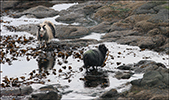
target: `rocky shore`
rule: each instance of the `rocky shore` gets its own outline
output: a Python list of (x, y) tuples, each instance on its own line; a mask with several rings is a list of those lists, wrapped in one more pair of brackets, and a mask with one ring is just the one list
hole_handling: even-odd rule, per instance
[[(19, 0), (15, 0), (8, 5), (4, 5), (2, 8), (2, 16), (9, 15), (14, 18), (19, 18), (23, 16), (27, 16), (29, 18), (37, 18), (39, 19), (49, 17), (53, 17), (59, 15), (55, 20), (57, 22), (62, 22), (68, 25), (56, 25), (56, 33), (55, 37), (61, 41), (53, 41), (50, 45), (51, 47), (56, 48), (59, 46), (63, 49), (70, 49), (70, 47), (84, 47), (90, 44), (93, 44), (105, 42), (115, 42), (121, 44), (125, 44), (133, 46), (139, 46), (143, 50), (148, 49), (162, 53), (169, 54), (169, 2), (165, 1), (99, 1), (89, 1), (83, 2), (79, 1), (78, 5), (74, 5), (65, 10), (57, 11), (50, 8), (50, 7), (60, 2), (49, 1), (37, 4), (36, 0), (29, 2), (23, 2)], [(116, 89), (111, 89), (101, 94), (99, 98), (96, 98), (96, 100), (137, 100), (169, 100), (169, 70), (164, 64), (149, 60), (142, 60), (135, 64), (122, 65), (117, 68), (123, 71), (125, 70), (130, 72), (114, 72), (117, 79), (129, 79), (133, 74), (138, 73), (144, 73), (143, 79), (134, 80), (128, 83), (132, 85), (130, 90), (120, 93), (118, 93)], [(1, 94), (2, 98), (6, 99), (5, 96), (15, 96), (15, 98), (26, 98), (21, 96), (30, 95), (25, 99), (34, 100), (45, 100), (50, 98), (50, 100), (60, 100), (63, 94), (71, 93), (71, 91), (62, 92), (58, 89), (64, 89), (68, 86), (61, 86), (56, 84), (54, 85), (49, 85), (42, 87), (37, 90), (32, 90), (32, 87), (27, 87), (7, 90), (8, 89), (1, 90)], [(4, 26), (10, 31), (24, 32), (25, 31), (31, 34), (36, 35), (37, 27), (36, 29), (37, 24), (24, 24), (26, 25), (12, 26)], [(105, 33), (101, 38), (101, 40), (89, 39), (79, 39), (94, 32), (98, 34)], [(91, 80), (94, 79), (89, 76), (85, 76), (88, 80), (81, 79), (87, 81), (93, 82), (94, 85), (98, 84)], [(100, 83), (107, 81), (107, 77), (105, 74), (106, 79), (99, 81)], [(34, 93), (35, 91), (41, 91), (35, 95)], [(109, 85), (108, 84), (102, 85), (106, 87)], [(65, 2), (73, 2), (68, 0)], [(10, 11), (16, 11), (14, 13)], [(74, 25), (75, 22), (78, 25)]]

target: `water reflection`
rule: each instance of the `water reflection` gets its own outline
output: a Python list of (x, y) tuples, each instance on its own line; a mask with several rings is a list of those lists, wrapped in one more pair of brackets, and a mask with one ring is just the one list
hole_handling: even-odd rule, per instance
[(94, 69), (96, 70), (91, 70), (87, 72), (86, 73), (84, 77), (85, 81), (84, 79), (84, 86), (87, 87), (96, 87), (100, 85), (102, 88), (108, 87), (109, 85), (109, 81), (107, 72), (100, 70)]
[(41, 53), (37, 59), (39, 69), (39, 73), (42, 73), (42, 71), (47, 71), (48, 69), (52, 69), (53, 68), (55, 64), (55, 60), (56, 60), (53, 52), (47, 52), (45, 53)]

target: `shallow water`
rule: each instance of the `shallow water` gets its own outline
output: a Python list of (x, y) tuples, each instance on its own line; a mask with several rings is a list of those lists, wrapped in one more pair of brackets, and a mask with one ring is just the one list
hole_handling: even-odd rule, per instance
[[(50, 84), (60, 84), (63, 86), (69, 86), (63, 90), (59, 91), (64, 92), (71, 91), (71, 92), (62, 96), (62, 99), (82, 99), (80, 98), (88, 99), (92, 99), (97, 97), (102, 93), (107, 90), (114, 88), (118, 90), (120, 92), (125, 91), (125, 90), (130, 88), (130, 85), (125, 86), (125, 83), (129, 82), (132, 80), (142, 78), (143, 74), (135, 74), (129, 79), (123, 79), (119, 80), (115, 78), (114, 77), (114, 71), (118, 71), (117, 67), (124, 64), (132, 64), (144, 59), (151, 60), (162, 63), (168, 67), (169, 69), (169, 65), (168, 61), (169, 59), (168, 55), (158, 53), (153, 51), (147, 50), (141, 50), (139, 47), (135, 46), (122, 45), (112, 42), (104, 42), (104, 43), (109, 50), (109, 55), (106, 62), (106, 66), (103, 66), (105, 67), (99, 69), (99, 73), (104, 76), (103, 79), (106, 80), (104, 86), (101, 81), (100, 84), (96, 84), (95, 87), (90, 87), (88, 84), (90, 83), (85, 83), (85, 81), (83, 81), (84, 77), (88, 77), (86, 73), (85, 69), (81, 70), (83, 65), (83, 61), (79, 58), (75, 58), (73, 54), (67, 58), (67, 62), (66, 64), (62, 58), (57, 56), (51, 57), (50, 54), (58, 51), (53, 51), (47, 52), (40, 50), (38, 50), (48, 54), (47, 58), (48, 56), (51, 62), (51, 60), (55, 61), (53, 68), (48, 72), (51, 73), (45, 77), (47, 78), (43, 78), (40, 80), (46, 83), (44, 84), (31, 84), (31, 86), (35, 89), (37, 89), (42, 86)], [(39, 72), (38, 62), (39, 56), (35, 57), (34, 59), (31, 55), (29, 62), (27, 59), (27, 55), (23, 55), (16, 58), (18, 59), (11, 62), (13, 63), (10, 65), (7, 63), (1, 64), (1, 79), (5, 76), (10, 77), (8, 78), (14, 77), (12, 78), (24, 76), (25, 78), (29, 78), (31, 76), (29, 75), (34, 69), (36, 74), (37, 73)], [(24, 49), (28, 47), (36, 48), (37, 44), (36, 37), (26, 32), (10, 32), (3, 27), (3, 25), (7, 25), (18, 26), (18, 25), (35, 23), (37, 24), (42, 22), (45, 20), (49, 20), (53, 22), (58, 25), (61, 24), (65, 24), (63, 23), (58, 23), (54, 21), (54, 19), (59, 16), (57, 16), (49, 18), (38, 19), (34, 18), (26, 18), (26, 16), (24, 16), (20, 18), (11, 18), (7, 16), (2, 16), (2, 20), (11, 22), (9, 23), (1, 23), (2, 31), (1, 35), (6, 36), (10, 35), (12, 36), (16, 35), (21, 36), (25, 36), (26, 38), (33, 37), (35, 41), (29, 44), (23, 45), (25, 44), (15, 44), (20, 47), (19, 50)], [(98, 34), (100, 33), (92, 33), (92, 34), (84, 37), (81, 39), (93, 39), (100, 40), (100, 37), (106, 33)], [(78, 51), (83, 50), (83, 53), (84, 52), (90, 49), (92, 49), (99, 45), (100, 44), (96, 44), (94, 45), (90, 45), (87, 47), (78, 48), (78, 50), (74, 50), (73, 53), (81, 53)], [(56, 5), (52, 8), (56, 10), (58, 9), (60, 12), (61, 8), (59, 7), (66, 8), (74, 4), (61, 4), (58, 6)], [(12, 56), (9, 54), (7, 54), (7, 58), (9, 58)], [(30, 79), (32, 80), (27, 80), (27, 82), (32, 81), (34, 81), (34, 79)], [(59, 41), (56, 39), (52, 40), (55, 41)], [(54, 71), (57, 74), (53, 74)], [(3, 50), (6, 51), (5, 47)], [(113, 57), (115, 59), (112, 59), (112, 55)], [(52, 69), (56, 69), (55, 71)], [(27, 51), (30, 52), (31, 54), (31, 51)], [(63, 64), (58, 64), (61, 63)], [(116, 64), (119, 63), (121, 64)]]

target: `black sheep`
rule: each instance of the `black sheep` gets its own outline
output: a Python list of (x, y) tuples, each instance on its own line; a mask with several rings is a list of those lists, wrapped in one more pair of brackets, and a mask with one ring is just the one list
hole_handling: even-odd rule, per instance
[(84, 67), (85, 67), (88, 72), (88, 69), (91, 65), (93, 68), (93, 70), (95, 65), (97, 69), (97, 66), (102, 66), (105, 60), (106, 54), (106, 53), (108, 50), (104, 44), (100, 44), (98, 48), (96, 49), (91, 49), (84, 53), (83, 56)]

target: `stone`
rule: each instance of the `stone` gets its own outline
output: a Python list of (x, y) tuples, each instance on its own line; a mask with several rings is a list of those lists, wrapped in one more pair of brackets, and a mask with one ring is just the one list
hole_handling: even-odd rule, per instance
[(117, 71), (119, 72), (116, 72), (114, 77), (116, 77), (118, 79), (128, 79), (135, 73), (129, 72), (123, 72)]
[(101, 23), (97, 25), (90, 28), (90, 31), (93, 32), (99, 33), (103, 33), (107, 32), (110, 26), (111, 26), (111, 22), (101, 22)]
[(14, 95), (12, 96), (23, 95), (27, 95), (33, 92), (33, 90), (31, 86), (27, 86), (27, 87), (16, 88), (12, 88), (8, 90), (9, 89), (1, 90), (1, 95), (7, 96)]
[(163, 2), (148, 2), (142, 5), (134, 11), (136, 15), (137, 14), (155, 14), (156, 12), (156, 10), (155, 12), (153, 8), (158, 5), (163, 4)]
[(165, 41), (166, 41), (166, 37), (162, 35), (154, 35), (156, 36), (151, 36), (147, 37), (149, 36), (145, 37), (141, 37), (139, 40), (137, 45), (141, 48), (154, 49), (159, 47), (163, 45), (164, 45)]
[(154, 87), (162, 89), (169, 88), (169, 81), (168, 76), (169, 78), (169, 73), (168, 72), (154, 71), (149, 71), (144, 74), (142, 79), (135, 80), (131, 81), (132, 86), (133, 85), (145, 87)]
[(131, 30), (125, 30), (121, 31), (115, 31), (107, 33), (101, 37), (101, 39), (114, 38), (122, 38), (127, 36), (138, 35), (139, 35), (139, 32)]
[(156, 15), (146, 21), (154, 23), (157, 23), (155, 24), (164, 23), (162, 22), (168, 23), (169, 10), (167, 9), (161, 9)]
[(166, 66), (164, 64), (160, 63), (156, 63), (155, 61), (147, 60), (142, 60), (138, 62), (138, 63), (134, 65), (135, 69), (134, 68), (135, 73), (138, 73), (151, 71), (155, 70), (160, 71), (164, 71), (165, 73), (166, 69)]
[(166, 27), (160, 26), (159, 29), (161, 33), (162, 34), (168, 37), (169, 37), (169, 27)]
[(24, 15), (32, 15), (36, 17), (36, 18), (40, 18), (51, 17), (58, 15), (58, 11), (56, 11), (53, 9), (48, 8), (48, 7), (43, 6), (39, 5), (41, 6), (37, 6), (29, 9), (22, 12), (17, 13), (12, 17), (17, 18), (18, 18)]
[(159, 29), (158, 28), (154, 28), (146, 33), (149, 35), (156, 35), (161, 33)]
[(128, 64), (126, 65), (122, 65), (117, 67), (117, 69), (124, 70), (133, 70), (133, 64)]
[(102, 98), (106, 98), (104, 99), (108, 98), (109, 98), (109, 99), (118, 95), (118, 93), (116, 89), (112, 89), (110, 90), (105, 92), (99, 97)]
[(69, 26), (63, 25), (59, 25), (61, 26), (56, 26), (56, 33), (55, 37), (61, 39), (73, 39), (82, 37), (86, 35), (90, 34), (90, 30), (89, 29), (82, 26), (78, 26), (68, 25)]
[(31, 100), (60, 100), (61, 98), (61, 94), (60, 96), (57, 92), (51, 91), (50, 91), (46, 93), (42, 93), (32, 94), (30, 98), (28, 99)]
[(150, 22), (148, 22), (144, 20), (142, 21), (140, 21), (136, 23), (134, 28), (138, 30), (141, 30), (142, 32), (146, 32), (154, 28), (155, 26), (156, 28), (156, 25)]

